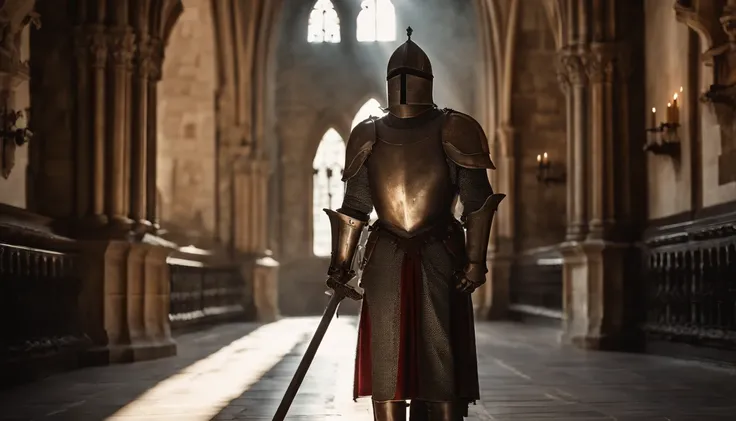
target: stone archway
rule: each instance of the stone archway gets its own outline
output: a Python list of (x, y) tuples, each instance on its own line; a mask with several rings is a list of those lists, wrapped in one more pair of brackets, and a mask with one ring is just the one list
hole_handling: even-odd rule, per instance
[[(565, 148), (565, 107), (554, 67), (547, 65), (556, 61), (562, 35), (562, 25), (558, 2), (554, 0), (536, 0), (522, 6), (519, 0), (480, 0), (476, 2), (479, 17), (481, 52), (484, 74), (480, 104), (484, 114), (479, 118), (489, 134), (490, 149), (498, 169), (489, 173), (495, 190), (508, 194), (494, 222), (490, 248), (490, 268), (488, 285), (478, 291), (476, 300), (482, 317), (502, 318), (506, 317), (510, 302), (512, 276), (519, 251), (544, 244), (521, 244), (520, 237), (531, 238), (528, 231), (543, 222), (535, 219), (533, 210), (539, 201), (557, 203), (555, 215), (565, 215), (565, 192), (557, 186), (540, 185), (535, 178), (536, 157), (554, 146), (558, 172), (564, 172), (566, 159)], [(551, 70), (545, 75), (523, 67), (531, 65), (540, 68), (546, 66)], [(549, 137), (549, 127), (551, 123), (557, 127), (553, 139), (539, 141), (537, 137)], [(564, 234), (547, 241), (550, 245), (564, 241)], [(565, 221), (563, 216), (557, 223), (564, 232)], [(563, 116), (551, 116), (554, 110), (563, 110)], [(538, 130), (539, 136), (533, 134), (529, 131)], [(534, 129), (539, 123), (543, 125)]]

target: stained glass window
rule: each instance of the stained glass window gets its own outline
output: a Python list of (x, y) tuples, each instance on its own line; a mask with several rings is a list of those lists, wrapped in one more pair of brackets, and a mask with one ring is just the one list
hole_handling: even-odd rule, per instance
[(341, 41), (340, 32), (340, 20), (332, 2), (329, 0), (317, 0), (309, 16), (308, 29), (308, 43), (338, 43)]
[(357, 40), (361, 42), (390, 41), (395, 41), (396, 37), (396, 22), (395, 7), (390, 0), (363, 0), (361, 4), (362, 9), (359, 13), (357, 20)]
[(329, 256), (331, 252), (331, 234), (329, 220), (323, 209), (338, 209), (342, 204), (344, 193), (344, 185), (342, 179), (345, 155), (345, 144), (342, 138), (336, 130), (330, 128), (325, 134), (319, 144), (313, 163), (313, 252), (315, 256)]

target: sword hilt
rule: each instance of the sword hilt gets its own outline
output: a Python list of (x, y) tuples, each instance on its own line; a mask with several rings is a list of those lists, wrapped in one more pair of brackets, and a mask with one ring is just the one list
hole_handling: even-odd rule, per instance
[(333, 290), (334, 294), (347, 298), (349, 298), (355, 301), (360, 301), (363, 297), (361, 293), (347, 283), (340, 282), (334, 278), (328, 277), (326, 283), (329, 288)]

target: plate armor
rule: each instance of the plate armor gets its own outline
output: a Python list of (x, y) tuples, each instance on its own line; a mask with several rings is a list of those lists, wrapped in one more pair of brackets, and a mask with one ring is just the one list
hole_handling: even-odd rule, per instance
[[(411, 420), (455, 421), (467, 416), (467, 405), (479, 398), (471, 292), (485, 282), (487, 249), (493, 217), (504, 194), (494, 194), (487, 177), (487, 170), (495, 169), (490, 157), (487, 139), (479, 123), (470, 116), (453, 110), (437, 108), (432, 99), (432, 67), (427, 55), (412, 41), (409, 27), (409, 39), (391, 55), (387, 71), (388, 114), (381, 118), (371, 118), (354, 127), (347, 144), (344, 177), (347, 186), (343, 206), (336, 211), (328, 210), (333, 230), (333, 253), (328, 276), (330, 282), (347, 282), (355, 273), (351, 271), (356, 245), (374, 207), (379, 219), (371, 227), (360, 265), (362, 272), (361, 285), (365, 291), (360, 319), (355, 372), (355, 397), (372, 396), (376, 421), (405, 420), (406, 401), (411, 401)], [(462, 223), (453, 217), (453, 207), (458, 196), (463, 205)]]

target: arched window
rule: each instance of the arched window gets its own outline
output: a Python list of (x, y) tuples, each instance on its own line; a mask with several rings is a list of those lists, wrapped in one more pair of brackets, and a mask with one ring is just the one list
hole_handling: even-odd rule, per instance
[(395, 41), (396, 37), (396, 24), (395, 7), (390, 0), (363, 0), (361, 4), (361, 10), (357, 18), (357, 40), (361, 42), (390, 41)]
[(379, 103), (376, 99), (371, 98), (359, 109), (354, 118), (351, 126), (351, 130), (361, 122), (371, 117), (380, 117), (385, 115), (386, 113), (382, 108)]
[(318, 147), (313, 163), (313, 252), (315, 256), (329, 256), (331, 252), (331, 233), (329, 221), (323, 209), (338, 209), (342, 204), (344, 193), (344, 185), (342, 179), (346, 149), (344, 141), (337, 131), (330, 128), (324, 135)]
[(308, 29), (308, 43), (338, 43), (341, 41), (340, 32), (340, 20), (332, 2), (329, 0), (317, 0), (309, 16)]
[[(359, 109), (354, 118), (351, 126), (351, 130), (361, 122), (371, 117), (380, 117), (385, 115), (386, 113), (382, 108), (377, 100), (371, 98)], [(377, 219), (377, 215), (375, 209), (370, 216), (370, 219), (373, 220)]]

